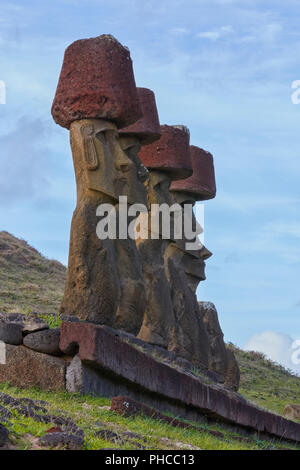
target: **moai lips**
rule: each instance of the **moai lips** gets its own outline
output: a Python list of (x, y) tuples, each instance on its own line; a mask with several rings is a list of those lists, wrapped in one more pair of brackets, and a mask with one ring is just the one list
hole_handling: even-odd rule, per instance
[(191, 176), (192, 172), (192, 164), (190, 156), (189, 143), (190, 136), (188, 129), (184, 126), (173, 126), (163, 125), (160, 126), (161, 138), (157, 141), (149, 145), (143, 147), (139, 155), (142, 162), (148, 169), (168, 172), (172, 179), (173, 180), (178, 180)]
[(139, 119), (142, 115), (137, 92), (129, 50), (122, 46), (112, 35), (102, 35), (95, 38), (86, 39), (75, 41), (66, 49), (61, 72), (52, 108), (52, 115), (55, 122), (63, 127), (69, 129), (72, 122), (81, 119), (98, 118), (114, 122), (118, 128), (130, 125)]
[(137, 137), (142, 145), (150, 144), (159, 139), (161, 135), (159, 119), (156, 105), (155, 96), (152, 90), (145, 88), (137, 88), (138, 95), (141, 109), (143, 116), (137, 121), (133, 124), (124, 128), (122, 128), (119, 132), (121, 136), (128, 136)]
[(214, 198), (216, 194), (216, 187), (214, 167), (213, 158), (212, 154), (196, 146), (190, 146), (190, 153), (193, 169), (193, 174), (188, 178), (173, 182), (170, 187), (170, 191), (179, 191), (191, 194), (194, 201), (201, 201)]

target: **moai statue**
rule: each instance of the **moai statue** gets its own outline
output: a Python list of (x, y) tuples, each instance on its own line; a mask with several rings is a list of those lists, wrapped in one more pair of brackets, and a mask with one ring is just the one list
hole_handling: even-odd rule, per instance
[[(147, 214), (147, 233), (140, 234), (136, 241), (142, 262), (147, 294), (147, 304), (144, 314), (143, 323), (138, 337), (147, 342), (167, 348), (175, 331), (175, 321), (169, 287), (164, 268), (164, 252), (167, 242), (161, 238), (161, 234), (157, 233), (159, 239), (151, 239), (151, 204), (171, 203), (169, 188), (171, 180), (166, 167), (160, 167), (164, 162), (163, 158), (158, 162), (144, 160), (143, 162), (149, 171), (150, 176), (146, 184), (148, 196), (147, 207), (149, 214), (149, 220)], [(156, 142), (161, 136), (162, 130), (169, 126), (160, 126), (153, 91), (145, 89), (138, 89), (143, 118), (132, 125), (119, 131), (124, 148), (132, 143), (136, 142), (143, 146), (140, 154), (144, 155), (146, 147), (150, 145), (156, 146)], [(190, 174), (190, 169), (185, 167), (185, 161), (182, 166), (177, 169), (180, 178)], [(180, 149), (183, 143), (179, 141)]]
[[(169, 238), (165, 240), (165, 227), (160, 227), (160, 240), (140, 240), (139, 245), (139, 250), (143, 258), (148, 260), (143, 273), (148, 269), (150, 291), (153, 295), (153, 308), (149, 308), (146, 313), (139, 337), (147, 341), (164, 346), (178, 355), (192, 361), (199, 367), (208, 368), (208, 339), (204, 326), (202, 338), (197, 312), (197, 306), (189, 288), (184, 271), (182, 267), (181, 251), (175, 249), (174, 256), (169, 264), (170, 270), (165, 270), (165, 254), (170, 245), (174, 245), (174, 234), (171, 220), (171, 229)], [(154, 204), (166, 204), (170, 207), (174, 205), (174, 200), (169, 190), (171, 182), (183, 178), (190, 177), (192, 170), (189, 148), (189, 130), (183, 126), (166, 126), (161, 126), (161, 137), (159, 141), (142, 149), (140, 153), (141, 160), (150, 172), (148, 187), (148, 195), (149, 205)], [(154, 271), (159, 268), (159, 275)], [(203, 347), (203, 351), (199, 346), (200, 342)], [(180, 205), (176, 204), (181, 211)]]
[(95, 214), (100, 205), (106, 204), (114, 210), (118, 213), (119, 196), (127, 196), (129, 204), (137, 203), (146, 204), (145, 173), (144, 167), (123, 151), (119, 137), (118, 128), (134, 123), (142, 116), (129, 51), (111, 36), (105, 35), (96, 38), (77, 41), (67, 48), (52, 109), (54, 121), (70, 130), (70, 138), (77, 188), (77, 202), (72, 221), (71, 230), (67, 279), (60, 313), (77, 316), (81, 319), (120, 328), (135, 334), (141, 329), (146, 302), (144, 281), (138, 252), (134, 240), (103, 239), (99, 238), (98, 225), (100, 218)]
[[(201, 323), (204, 323), (208, 335), (210, 352), (209, 357), (209, 370), (215, 374), (217, 381), (223, 383), (229, 388), (237, 391), (239, 382), (239, 371), (237, 362), (232, 351), (226, 349), (221, 328), (219, 323), (217, 311), (211, 302), (198, 302), (199, 308), (198, 313)], [(216, 189), (213, 159), (212, 155), (208, 152), (195, 146), (190, 146), (190, 152), (193, 168), (193, 175), (189, 178), (179, 181), (174, 181), (171, 185), (170, 190), (173, 195), (175, 200), (181, 204), (185, 204), (189, 203), (194, 205), (196, 201), (203, 201), (215, 197)], [(204, 269), (206, 260), (212, 255), (204, 246), (198, 250), (185, 250), (185, 255), (183, 255), (185, 270), (189, 285), (192, 290), (195, 294), (199, 283), (205, 279)], [(176, 243), (178, 249), (184, 250), (184, 248), (181, 242)]]
[[(137, 235), (136, 244), (141, 257), (144, 277), (146, 283), (147, 303), (144, 314), (143, 323), (138, 337), (147, 342), (167, 348), (171, 337), (174, 332), (175, 324), (169, 286), (165, 274), (163, 256), (166, 242), (161, 239), (151, 239), (151, 216), (143, 213), (147, 219), (147, 230)], [(125, 151), (135, 155), (135, 158), (139, 158), (137, 153), (146, 146), (155, 143), (161, 136), (161, 132), (154, 94), (151, 90), (138, 87), (138, 91), (143, 117), (132, 125), (120, 130), (120, 140)], [(166, 172), (152, 170), (152, 165), (148, 162), (144, 162), (150, 173), (149, 179), (146, 183), (148, 197), (147, 208), (150, 214), (152, 202), (159, 204), (166, 201), (171, 202), (169, 195), (168, 188), (171, 180)], [(141, 221), (141, 217), (137, 221), (138, 226)], [(184, 177), (185, 172), (179, 174)]]
[[(188, 178), (178, 181), (171, 182), (170, 191), (175, 201), (183, 207), (188, 204), (194, 207), (196, 201), (201, 201), (210, 199), (215, 197), (216, 191), (215, 176), (214, 171), (213, 158), (211, 154), (195, 146), (190, 146), (190, 153), (193, 170), (193, 174)], [(205, 261), (213, 254), (205, 247), (201, 243), (197, 235), (194, 241), (194, 248), (187, 249), (192, 240), (177, 240), (176, 243), (177, 248), (185, 252), (184, 258), (186, 274), (189, 284), (195, 294), (199, 283), (206, 279), (205, 272)], [(194, 232), (197, 226), (197, 222), (193, 211), (192, 213), (192, 225)]]

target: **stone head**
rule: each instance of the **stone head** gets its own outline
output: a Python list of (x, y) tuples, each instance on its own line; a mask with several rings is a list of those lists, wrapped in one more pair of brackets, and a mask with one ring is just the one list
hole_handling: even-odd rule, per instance
[(128, 200), (128, 204), (138, 203), (147, 204), (146, 190), (144, 185), (145, 175), (141, 170), (141, 165), (133, 158), (131, 158), (131, 153), (126, 150), (126, 146), (120, 140), (116, 125), (109, 121), (98, 119), (83, 119), (71, 123), (70, 130), (70, 137), (77, 183), (78, 193), (78, 198), (86, 191), (94, 191), (105, 194), (116, 202), (120, 196), (127, 196)]

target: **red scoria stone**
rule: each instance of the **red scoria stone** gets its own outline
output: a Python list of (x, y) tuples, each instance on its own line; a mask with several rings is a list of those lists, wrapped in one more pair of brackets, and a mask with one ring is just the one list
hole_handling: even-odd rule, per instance
[(69, 129), (71, 123), (75, 120), (93, 118), (99, 118), (115, 122), (118, 127), (128, 126), (138, 120), (142, 115), (137, 92), (129, 50), (122, 46), (112, 35), (102, 35), (95, 38), (77, 40), (66, 49), (61, 72), (51, 111), (54, 121), (61, 126)]
[(159, 139), (161, 135), (159, 119), (156, 104), (154, 91), (146, 88), (137, 88), (139, 99), (140, 105), (143, 115), (137, 122), (120, 130), (120, 135), (134, 136), (138, 137), (142, 145), (146, 145), (151, 143)]
[(190, 153), (193, 169), (193, 174), (189, 178), (180, 180), (175, 182), (172, 182), (170, 186), (170, 191), (178, 191), (192, 193), (195, 200), (200, 201), (214, 198), (216, 194), (216, 187), (214, 167), (213, 158), (212, 154), (196, 146), (190, 146)]
[(149, 169), (164, 171), (168, 172), (170, 174), (171, 178), (175, 180), (189, 177), (192, 173), (192, 166), (190, 157), (189, 140), (190, 138), (188, 129), (184, 126), (174, 126), (162, 125), (160, 127), (161, 137), (158, 141), (146, 146), (142, 148), (139, 154), (142, 163)]

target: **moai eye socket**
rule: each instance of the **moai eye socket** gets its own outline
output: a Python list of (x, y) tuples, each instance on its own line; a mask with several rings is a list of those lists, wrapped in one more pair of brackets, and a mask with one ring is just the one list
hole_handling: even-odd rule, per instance
[(155, 185), (155, 190), (161, 192), (168, 191), (170, 185), (170, 181), (168, 180), (163, 180), (159, 182)]
[(91, 125), (87, 126), (86, 125), (85, 131), (87, 136), (92, 136), (94, 133), (94, 127)]
[(101, 143), (105, 145), (106, 143), (107, 145), (106, 131), (99, 131), (101, 132), (97, 132), (95, 136)]

